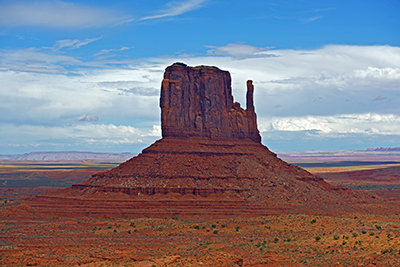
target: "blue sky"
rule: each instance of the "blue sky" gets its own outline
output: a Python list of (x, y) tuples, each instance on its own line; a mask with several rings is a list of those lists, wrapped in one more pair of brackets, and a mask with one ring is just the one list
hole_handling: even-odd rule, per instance
[(400, 2), (396, 0), (299, 1), (234, 1), (218, 0), (146, 1), (38, 1), (0, 0), (0, 154), (12, 154), (36, 151), (59, 151), (72, 150), (137, 153), (160, 137), (159, 91), (164, 69), (169, 65), (177, 61), (192, 65), (214, 65), (231, 72), (234, 98), (245, 106), (245, 83), (248, 78), (254, 81), (256, 110), (263, 143), (274, 151), (360, 149), (372, 147), (400, 146), (400, 17)]

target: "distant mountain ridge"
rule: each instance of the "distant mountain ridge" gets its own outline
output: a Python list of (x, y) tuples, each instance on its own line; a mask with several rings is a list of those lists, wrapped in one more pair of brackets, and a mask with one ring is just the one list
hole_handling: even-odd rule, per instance
[(25, 161), (51, 161), (74, 160), (96, 160), (100, 159), (115, 160), (127, 160), (137, 155), (128, 152), (120, 153), (100, 153), (94, 152), (72, 151), (48, 151), (46, 152), (33, 152), (27, 153), (20, 155), (0, 155), (0, 160)]
[(382, 147), (378, 148), (368, 148), (367, 151), (395, 151), (400, 152), (400, 147), (393, 147), (393, 148), (391, 147), (387, 148)]

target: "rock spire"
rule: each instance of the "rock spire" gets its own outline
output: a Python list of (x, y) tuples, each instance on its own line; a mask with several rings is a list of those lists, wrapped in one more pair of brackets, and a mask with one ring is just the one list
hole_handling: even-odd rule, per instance
[(257, 121), (253, 101), (254, 88), (251, 80), (247, 81), (246, 110), (242, 109), (239, 103), (233, 101), (231, 85), (231, 78), (229, 72), (221, 70), (216, 67), (203, 66), (189, 67), (182, 63), (176, 63), (166, 68), (162, 83), (160, 100), (162, 133), (162, 137), (207, 137), (213, 139), (249, 139), (257, 142), (261, 142), (261, 137), (257, 128)]

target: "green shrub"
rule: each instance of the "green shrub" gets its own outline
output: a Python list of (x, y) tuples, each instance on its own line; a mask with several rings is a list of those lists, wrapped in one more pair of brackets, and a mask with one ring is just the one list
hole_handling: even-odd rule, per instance
[(214, 229), (213, 234), (218, 234), (218, 230), (215, 230)]
[(335, 235), (333, 236), (334, 240), (337, 240), (341, 237), (339, 235)]
[(280, 240), (277, 238), (276, 238), (274, 239), (274, 243), (276, 243)]
[(381, 254), (391, 253), (393, 250), (393, 248), (388, 248), (383, 250), (382, 249)]
[(358, 235), (358, 234), (354, 232), (353, 234), (352, 232), (353, 237), (357, 237)]
[(310, 223), (312, 224), (316, 223), (316, 219), (313, 219), (313, 221), (312, 219)]
[(199, 229), (201, 228), (197, 225), (193, 227), (195, 228), (193, 229)]
[(175, 216), (173, 217), (172, 218), (172, 219), (177, 220), (179, 219), (177, 218), (179, 217)]
[(362, 232), (362, 234), (366, 234), (367, 233), (364, 229)]
[(377, 225), (375, 225), (376, 229), (381, 230), (383, 228), (381, 226)]
[(316, 241), (320, 241), (321, 239), (321, 237), (320, 236), (316, 236), (315, 239)]

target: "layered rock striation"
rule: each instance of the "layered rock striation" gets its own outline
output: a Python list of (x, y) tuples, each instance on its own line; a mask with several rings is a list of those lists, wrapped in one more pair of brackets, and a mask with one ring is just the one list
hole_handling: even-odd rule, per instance
[(257, 127), (256, 116), (253, 101), (253, 96), (254, 90), (252, 81), (247, 81), (247, 97), (246, 110), (242, 109), (239, 103), (233, 101), (231, 85), (231, 78), (229, 72), (221, 70), (215, 67), (202, 66), (194, 67), (189, 67), (182, 63), (176, 63), (166, 69), (162, 83), (160, 100), (162, 133), (163, 137), (204, 137), (214, 139), (250, 139), (256, 142), (261, 142), (261, 138)]

